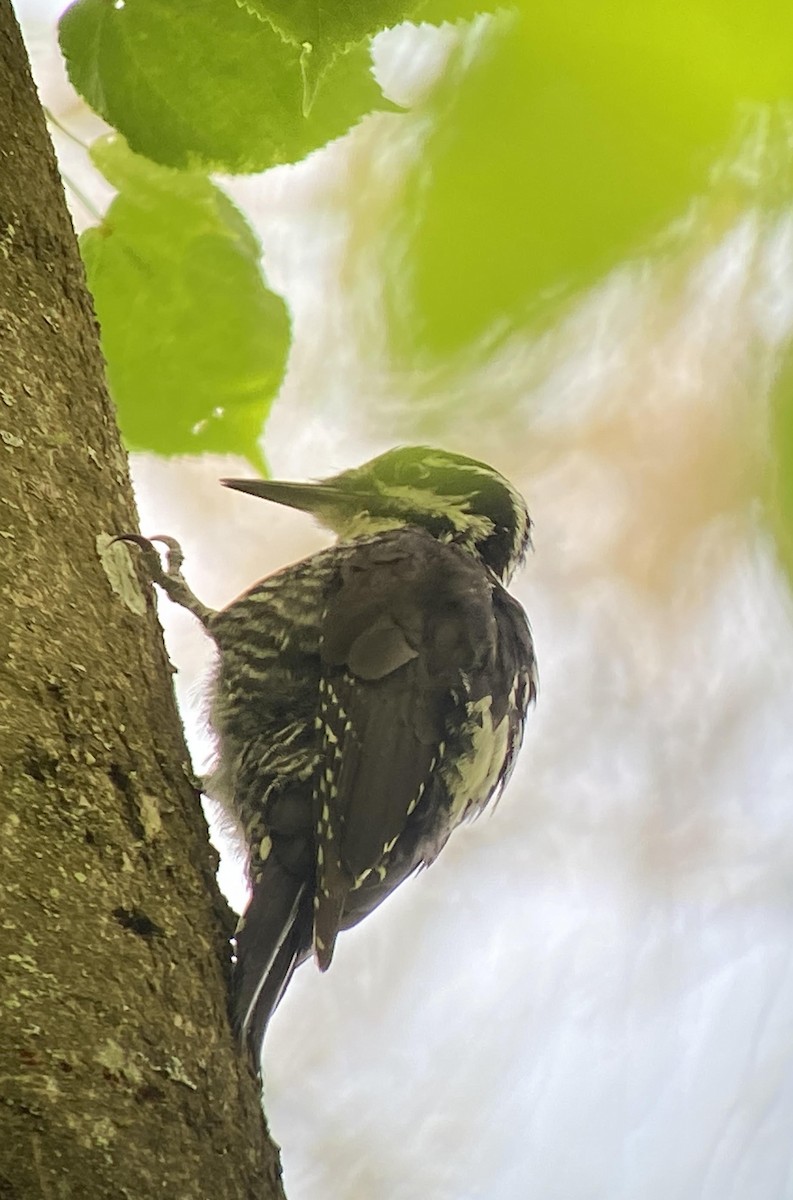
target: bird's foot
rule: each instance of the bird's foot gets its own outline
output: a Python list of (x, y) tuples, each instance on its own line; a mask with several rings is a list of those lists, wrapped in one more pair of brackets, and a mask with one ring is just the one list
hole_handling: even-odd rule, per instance
[[(171, 601), (189, 610), (206, 628), (214, 615), (215, 611), (202, 603), (193, 593), (180, 571), (184, 560), (184, 554), (178, 542), (171, 537), (159, 535), (149, 539), (132, 533), (119, 535), (112, 542), (124, 541), (138, 546), (141, 552), (144, 566), (151, 580), (161, 588)], [(163, 562), (154, 542), (163, 544), (166, 548)]]

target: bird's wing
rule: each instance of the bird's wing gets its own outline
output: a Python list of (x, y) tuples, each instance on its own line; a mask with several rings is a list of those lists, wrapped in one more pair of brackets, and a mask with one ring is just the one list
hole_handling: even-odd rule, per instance
[(385, 872), (384, 862), (420, 800), (436, 763), (457, 698), (466, 678), (497, 655), (497, 629), (493, 611), (491, 580), (481, 566), (456, 547), (443, 545), (420, 530), (399, 530), (359, 544), (343, 565), (323, 619), (320, 715), (323, 752), (316, 785), (317, 871), (314, 930), (315, 953), (322, 970), (329, 966), (347, 895), (373, 872)]

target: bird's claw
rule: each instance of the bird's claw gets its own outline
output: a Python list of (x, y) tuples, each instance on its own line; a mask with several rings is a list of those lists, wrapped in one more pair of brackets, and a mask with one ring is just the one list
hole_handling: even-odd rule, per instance
[[(184, 559), (184, 554), (178, 541), (166, 535), (158, 535), (148, 538), (132, 533), (124, 533), (113, 538), (110, 544), (125, 542), (134, 544), (141, 550), (144, 566), (152, 582), (159, 585), (172, 601), (191, 612), (206, 627), (215, 611), (203, 604), (192, 592), (182, 574), (181, 569)], [(164, 563), (154, 542), (163, 544), (166, 548)]]

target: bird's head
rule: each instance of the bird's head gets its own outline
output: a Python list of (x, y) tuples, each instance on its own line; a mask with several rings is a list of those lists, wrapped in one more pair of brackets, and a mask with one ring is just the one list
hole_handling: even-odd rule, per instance
[(503, 581), (507, 583), (530, 545), (531, 523), (524, 499), (501, 474), (480, 461), (426, 446), (394, 448), (362, 465), (316, 483), (296, 483), (280, 481), (226, 479), (222, 481), (228, 487), (311, 513), (318, 521), (344, 541), (404, 525), (422, 528), (444, 542), (455, 542), (479, 558)]

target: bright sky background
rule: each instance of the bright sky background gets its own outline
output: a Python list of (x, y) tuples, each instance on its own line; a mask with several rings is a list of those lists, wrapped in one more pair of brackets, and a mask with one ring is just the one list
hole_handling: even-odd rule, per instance
[[(502, 354), (433, 391), (432, 380), (396, 379), (375, 358), (361, 363), (351, 332), (369, 319), (367, 297), (349, 283), (354, 230), (345, 197), (378, 132), (373, 121), (309, 161), (230, 188), (258, 224), (271, 283), (288, 297), (296, 321), (289, 375), (267, 431), (266, 452), (277, 475), (318, 476), (358, 462), (394, 443), (428, 439), (490, 460), (524, 489), (536, 524), (536, 552), (515, 587), (534, 625), (542, 687), (516, 776), (495, 812), (457, 834), (438, 862), (340, 941), (330, 974), (301, 969), (269, 1031), (265, 1057), (267, 1112), (283, 1154), (289, 1200), (793, 1200), (793, 612), (752, 488), (763, 445), (763, 388), (772, 353), (793, 322), (793, 231), (786, 221), (769, 228), (747, 214), (716, 244), (696, 230), (676, 261), (617, 274), (541, 342), (518, 336)], [(204, 601), (222, 605), (257, 578), (325, 543), (304, 517), (221, 490), (216, 477), (245, 470), (237, 461), (161, 461), (139, 457), (133, 463), (144, 533), (170, 533), (183, 541), (188, 578)], [(58, 4), (19, 3), (44, 100), (65, 124), (85, 137), (94, 127), (59, 75), (52, 28)], [(202, 755), (200, 680), (209, 663), (206, 641), (188, 615), (162, 607), (191, 745)], [(380, 68), (398, 78), (407, 59), (442, 57), (447, 31), (428, 42), (382, 38)], [(87, 175), (83, 153), (59, 137), (65, 172), (98, 203), (103, 190)], [(71, 196), (77, 222), (86, 214)]]

